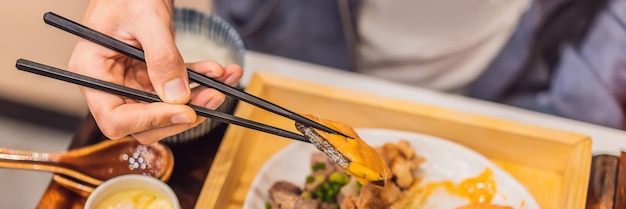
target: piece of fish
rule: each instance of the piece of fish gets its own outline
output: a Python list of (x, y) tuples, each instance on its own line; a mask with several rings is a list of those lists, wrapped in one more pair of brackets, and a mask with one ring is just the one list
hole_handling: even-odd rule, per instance
[(325, 120), (309, 115), (303, 115), (306, 117), (333, 129), (348, 135), (353, 138), (344, 137), (340, 135), (327, 133), (313, 128), (300, 123), (295, 124), (297, 130), (319, 150), (326, 154), (332, 162), (338, 165), (344, 169), (346, 173), (355, 177), (363, 186), (371, 183), (378, 186), (384, 187), (387, 180), (391, 177), (391, 173), (390, 169), (383, 159), (374, 148), (369, 145), (360, 138), (353, 128), (345, 124), (335, 121)]

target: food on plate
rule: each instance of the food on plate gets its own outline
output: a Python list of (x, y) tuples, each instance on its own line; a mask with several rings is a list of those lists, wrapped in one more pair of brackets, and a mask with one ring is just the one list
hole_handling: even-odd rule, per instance
[(438, 188), (449, 195), (465, 199), (466, 205), (458, 207), (456, 209), (512, 209), (508, 206), (494, 205), (491, 200), (498, 194), (492, 170), (487, 168), (479, 175), (465, 179), (457, 184), (449, 181), (429, 182), (422, 182), (423, 172), (420, 167), (427, 159), (415, 152), (412, 145), (407, 140), (400, 140), (396, 142), (388, 142), (378, 147), (373, 148), (387, 166), (391, 169), (386, 183), (383, 187), (373, 184), (362, 185), (356, 177), (352, 178), (340, 165), (336, 164), (322, 152), (315, 152), (311, 155), (310, 164), (310, 174), (304, 178), (302, 186), (286, 181), (276, 181), (268, 191), (269, 199), (265, 206), (268, 209), (283, 209), (300, 208), (329, 209), (333, 208), (352, 209), (372, 209), (387, 208), (392, 209), (437, 208), (426, 204), (428, 199)]
[(173, 205), (170, 201), (165, 198), (161, 197), (155, 193), (147, 190), (131, 189), (112, 194), (112, 195), (105, 198), (102, 202), (97, 205), (97, 209), (174, 209)]
[(384, 188), (386, 182), (389, 178), (391, 173), (390, 169), (387, 164), (374, 148), (370, 146), (360, 138), (353, 128), (345, 124), (336, 121), (326, 120), (310, 115), (303, 115), (306, 117), (321, 124), (350, 136), (351, 138), (346, 137), (336, 134), (326, 133), (300, 123), (295, 124), (297, 129), (319, 150), (323, 152), (330, 158), (332, 162), (340, 166), (348, 174), (355, 177), (361, 185), (366, 185), (370, 183)]
[(314, 152), (311, 157), (311, 173), (305, 178), (303, 188), (286, 181), (278, 181), (268, 190), (271, 201), (266, 204), (266, 208), (280, 209), (297, 208), (369, 208), (401, 208), (408, 204), (408, 189), (419, 182), (419, 176), (414, 175), (424, 159), (415, 153), (407, 141), (401, 141), (397, 144), (389, 143), (376, 149), (372, 148), (384, 163), (391, 166), (389, 175), (394, 172), (393, 177), (389, 176), (388, 181), (383, 187), (373, 184), (361, 184), (356, 177), (351, 178), (341, 166), (334, 163), (322, 152)]

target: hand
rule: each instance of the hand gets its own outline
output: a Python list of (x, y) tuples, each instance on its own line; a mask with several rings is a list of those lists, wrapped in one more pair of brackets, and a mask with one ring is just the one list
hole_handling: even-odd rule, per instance
[(204, 118), (197, 116), (194, 111), (184, 104), (189, 103), (215, 110), (224, 101), (225, 96), (217, 90), (203, 87), (190, 88), (186, 67), (230, 85), (234, 85), (241, 78), (243, 71), (239, 65), (230, 65), (225, 68), (215, 62), (201, 62), (185, 65), (174, 41), (174, 29), (172, 19), (172, 0), (92, 0), (84, 16), (83, 22), (86, 26), (129, 44), (144, 49), (146, 64), (86, 40), (78, 40), (71, 56), (68, 68), (74, 72), (148, 92), (156, 93), (165, 102), (159, 103), (144, 103), (107, 93), (87, 88), (80, 87), (89, 108), (103, 134), (108, 138), (116, 139), (131, 135), (142, 143), (149, 144), (191, 128), (203, 122)]

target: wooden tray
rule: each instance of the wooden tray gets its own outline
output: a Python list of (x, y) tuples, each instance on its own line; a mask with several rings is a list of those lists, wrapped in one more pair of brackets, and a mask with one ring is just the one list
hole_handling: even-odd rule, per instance
[[(459, 143), (484, 155), (514, 176), (531, 192), (542, 208), (585, 208), (585, 203), (591, 163), (591, 141), (588, 136), (524, 124), (400, 100), (283, 77), (267, 73), (256, 73), (246, 90), (250, 93), (285, 107), (296, 112), (317, 114), (321, 117), (344, 122), (356, 128), (382, 128), (416, 132), (432, 135)], [(229, 126), (203, 187), (196, 208), (241, 208), (248, 190), (256, 174), (267, 159), (290, 143), (298, 143), (264, 133), (235, 126)], [(295, 131), (293, 122), (263, 110), (241, 102), (234, 115)]]

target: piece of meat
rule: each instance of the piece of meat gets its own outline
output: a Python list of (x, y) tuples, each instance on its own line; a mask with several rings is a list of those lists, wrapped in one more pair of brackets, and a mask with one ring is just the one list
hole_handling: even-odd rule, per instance
[(324, 168), (316, 171), (312, 171), (312, 176), (321, 175), (328, 175), (336, 170), (335, 164), (331, 162), (331, 160), (322, 152), (315, 152), (311, 157), (311, 167), (315, 166), (318, 162), (324, 164)]
[(341, 209), (357, 209), (356, 202), (355, 202), (357, 198), (355, 195), (348, 195), (339, 203), (341, 203), (340, 206)]
[(423, 163), (427, 160), (424, 157), (418, 156), (417, 155), (413, 158), (408, 160), (411, 162), (411, 169), (414, 170), (418, 169), (422, 163)]
[(279, 190), (272, 193), (271, 197), (273, 201), (271, 201), (275, 204), (272, 204), (275, 209), (293, 209), (297, 208), (295, 206), (296, 202), (300, 196), (295, 194)]
[(318, 209), (322, 201), (311, 199), (305, 199), (300, 196), (293, 193), (289, 193), (284, 191), (275, 191), (272, 197), (273, 201), (270, 204), (273, 209)]
[(381, 197), (382, 188), (369, 184), (361, 187), (360, 193), (356, 201), (355, 202), (358, 209), (378, 209), (385, 208), (388, 206), (387, 205)]
[(400, 155), (399, 151), (395, 145), (391, 143), (385, 143), (380, 149), (380, 153), (385, 162), (386, 163), (390, 166), (392, 166), (393, 160), (399, 156)]
[(400, 140), (397, 144), (396, 146), (400, 153), (401, 154), (407, 159), (410, 159), (414, 157), (415, 156), (415, 152), (413, 149), (413, 148), (407, 140)]
[(302, 191), (299, 187), (292, 183), (287, 181), (277, 181), (279, 182), (275, 182), (269, 190), (268, 192), (270, 197), (273, 197), (275, 192), (281, 191), (283, 192), (295, 194), (296, 196), (301, 194), (303, 192)]
[(295, 208), (300, 209), (321, 209), (325, 207), (323, 203), (321, 201), (312, 199), (306, 199), (301, 197), (296, 201), (295, 206)]
[(396, 161), (391, 168), (392, 172), (396, 178), (396, 183), (403, 189), (407, 189), (413, 184), (414, 180), (413, 167), (411, 162), (406, 160), (400, 160)]
[(406, 195), (401, 191), (399, 187), (392, 183), (388, 183), (390, 184), (385, 184), (385, 186), (382, 190), (380, 194), (380, 197), (385, 204), (386, 205), (390, 205), (401, 200), (402, 199), (406, 197)]

